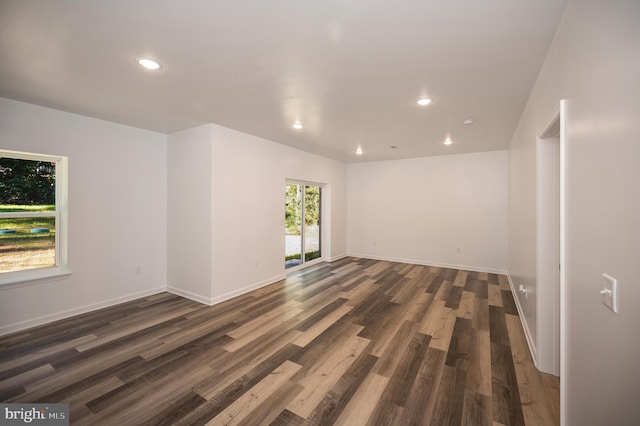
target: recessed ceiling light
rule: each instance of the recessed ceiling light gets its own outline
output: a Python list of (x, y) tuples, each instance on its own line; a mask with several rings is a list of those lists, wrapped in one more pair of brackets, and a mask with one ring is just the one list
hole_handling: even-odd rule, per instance
[(357, 156), (358, 155), (362, 155), (363, 153), (363, 151), (361, 147), (359, 146), (356, 151)]
[(445, 139), (444, 144), (447, 145), (451, 145), (453, 143), (451, 139), (450, 138), (446, 138), (448, 139)]
[(136, 61), (139, 65), (149, 70), (157, 70), (162, 67), (159, 63), (151, 59), (143, 57), (140, 57), (136, 59)]
[(472, 118), (467, 118), (469, 119), (465, 119), (463, 122), (464, 125), (470, 125), (474, 123), (474, 119)]
[(304, 126), (300, 122), (296, 122), (294, 123), (293, 123), (292, 127), (297, 130), (301, 130)]
[(428, 98), (422, 98), (417, 101), (417, 103), (418, 105), (423, 106), (429, 105), (432, 101), (432, 99)]

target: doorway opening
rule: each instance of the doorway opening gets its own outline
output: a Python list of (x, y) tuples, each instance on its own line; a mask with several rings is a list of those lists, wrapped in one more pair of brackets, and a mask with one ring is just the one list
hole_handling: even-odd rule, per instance
[(560, 109), (554, 116), (547, 126), (539, 135), (537, 144), (537, 283), (537, 366), (541, 371), (559, 376), (561, 371), (561, 345), (563, 285), (562, 273), (563, 257), (564, 210), (563, 206), (564, 192), (563, 166), (564, 150), (564, 102), (561, 102)]
[(292, 181), (287, 181), (285, 187), (285, 269), (301, 265), (316, 259), (320, 259), (322, 255), (321, 246), (321, 232), (322, 186)]

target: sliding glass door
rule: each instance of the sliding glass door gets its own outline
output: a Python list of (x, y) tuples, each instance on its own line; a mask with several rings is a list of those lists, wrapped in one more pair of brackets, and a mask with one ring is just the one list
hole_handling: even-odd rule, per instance
[(311, 185), (303, 183), (287, 182), (285, 189), (285, 268), (290, 268), (321, 257), (321, 186)]

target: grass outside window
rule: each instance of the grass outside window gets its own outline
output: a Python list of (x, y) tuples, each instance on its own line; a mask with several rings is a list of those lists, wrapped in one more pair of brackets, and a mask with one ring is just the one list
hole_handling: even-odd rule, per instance
[(56, 230), (55, 217), (43, 217), (13, 218), (0, 218), (0, 272), (10, 272), (36, 268), (56, 266), (55, 249), (55, 236)]

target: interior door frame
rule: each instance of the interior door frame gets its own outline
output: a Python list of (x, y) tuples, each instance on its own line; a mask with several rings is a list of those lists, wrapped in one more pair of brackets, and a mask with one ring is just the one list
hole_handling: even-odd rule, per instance
[[(567, 328), (566, 257), (566, 202), (567, 136), (567, 118), (568, 100), (560, 100), (559, 106), (546, 126), (539, 134), (536, 147), (537, 155), (537, 221), (537, 267), (538, 291), (544, 286), (544, 282), (557, 271), (558, 283), (558, 291), (549, 291), (538, 294), (537, 305), (538, 329), (538, 347), (537, 366), (540, 370), (560, 376), (560, 408), (561, 424), (567, 424), (564, 416), (567, 398), (566, 379), (566, 353), (568, 337)], [(557, 305), (559, 313), (553, 319), (553, 330), (540, 329), (541, 308), (546, 303)], [(552, 256), (546, 256), (540, 252), (553, 245), (553, 238), (558, 238), (558, 254), (557, 259)], [(555, 211), (556, 207), (559, 212), (557, 230), (552, 229), (553, 222), (542, 217), (546, 212)], [(551, 180), (544, 174), (554, 167), (555, 155), (557, 156), (558, 177)], [(548, 201), (554, 196), (553, 191), (557, 191), (557, 206), (550, 207)]]
[(559, 337), (560, 331), (559, 284), (560, 255), (559, 251), (560, 241), (559, 229), (560, 211), (559, 162), (560, 116), (559, 111), (547, 125), (544, 131), (539, 134), (536, 145), (537, 181), (536, 188), (537, 206), (536, 217), (536, 256), (537, 278), (536, 293), (537, 351), (536, 358), (538, 369), (546, 373), (559, 375)]

